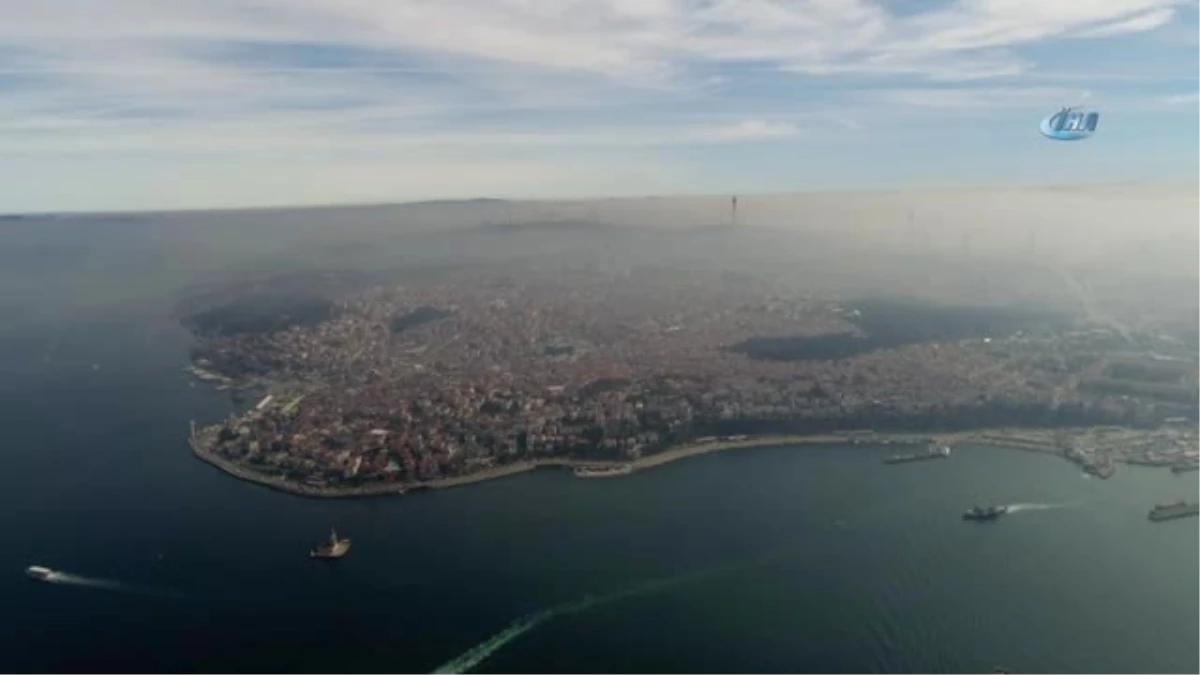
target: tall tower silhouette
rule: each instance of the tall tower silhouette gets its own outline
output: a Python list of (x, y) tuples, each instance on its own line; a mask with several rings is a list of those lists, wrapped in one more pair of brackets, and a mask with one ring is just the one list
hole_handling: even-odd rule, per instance
[(910, 249), (915, 250), (918, 248), (918, 243), (914, 212), (912, 208), (909, 208), (907, 212), (906, 221), (906, 238), (909, 245)]

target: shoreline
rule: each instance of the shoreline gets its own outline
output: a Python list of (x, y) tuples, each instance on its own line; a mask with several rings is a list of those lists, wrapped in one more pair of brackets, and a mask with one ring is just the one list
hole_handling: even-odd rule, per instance
[(564, 468), (571, 469), (587, 467), (606, 468), (630, 467), (628, 471), (613, 476), (624, 476), (686, 458), (719, 451), (809, 444), (846, 442), (847, 438), (833, 435), (793, 436), (780, 435), (751, 438), (734, 441), (719, 441), (704, 443), (691, 443), (668, 449), (650, 456), (628, 461), (576, 459), (572, 458), (543, 458), (490, 467), (468, 474), (431, 480), (419, 483), (388, 483), (345, 488), (312, 486), (253, 470), (211, 453), (190, 437), (189, 445), (197, 458), (236, 478), (297, 496), (317, 498), (354, 498), (404, 494), (408, 492), (453, 488), (507, 477), (545, 468)]
[(296, 496), (315, 498), (363, 498), (458, 487), (507, 477), (545, 468), (603, 468), (615, 469), (628, 467), (628, 471), (598, 476), (577, 476), (581, 478), (602, 478), (626, 476), (688, 458), (718, 452), (734, 450), (817, 444), (883, 446), (901, 439), (918, 438), (941, 444), (966, 442), (1041, 453), (1058, 454), (1058, 448), (1043, 444), (1024, 443), (1017, 439), (1005, 438), (1005, 434), (1022, 431), (1045, 431), (1033, 428), (1003, 428), (959, 432), (865, 436), (845, 432), (808, 435), (767, 435), (727, 440), (692, 442), (670, 448), (655, 454), (628, 461), (563, 458), (541, 458), (490, 467), (464, 475), (436, 479), (419, 483), (385, 483), (352, 487), (324, 487), (308, 485), (250, 469), (211, 453), (193, 438), (189, 438), (188, 443), (197, 458), (236, 478)]

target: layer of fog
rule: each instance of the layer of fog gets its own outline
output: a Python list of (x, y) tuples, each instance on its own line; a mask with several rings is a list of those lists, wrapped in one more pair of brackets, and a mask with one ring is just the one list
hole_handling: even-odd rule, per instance
[(585, 269), (617, 272), (642, 267), (748, 273), (791, 288), (842, 297), (887, 294), (954, 302), (1001, 304), (1020, 302), (1084, 310), (1129, 321), (1197, 325), (1197, 188), (1192, 184), (1068, 188), (739, 196), (735, 225), (729, 196), (548, 202), (477, 201), (312, 209), (67, 216), (0, 221), (0, 310), (13, 320), (52, 316), (57, 307), (100, 309), (117, 304), (172, 298), (194, 287), (295, 271), (327, 269), (380, 269), (418, 265), (507, 265), (548, 270)]

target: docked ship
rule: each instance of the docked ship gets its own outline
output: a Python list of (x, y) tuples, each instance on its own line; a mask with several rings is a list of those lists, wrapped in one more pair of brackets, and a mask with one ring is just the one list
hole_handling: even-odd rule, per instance
[(900, 454), (892, 456), (883, 461), (887, 464), (895, 464), (942, 458), (948, 458), (951, 453), (951, 449), (947, 446), (941, 446), (939, 447), (930, 447), (926, 451), (922, 452), (907, 454)]
[(26, 572), (27, 576), (34, 580), (41, 581), (50, 581), (53, 577), (55, 573), (52, 569), (36, 565), (27, 567)]
[(1171, 504), (1160, 504), (1155, 506), (1148, 514), (1148, 518), (1153, 521), (1161, 521), (1192, 516), (1196, 516), (1200, 511), (1200, 504), (1194, 503), (1189, 503), (1181, 500)]
[(1115, 473), (1115, 466), (1110, 457), (1105, 455), (1084, 462), (1083, 467), (1086, 473), (1102, 479), (1108, 479)]
[(310, 557), (314, 558), (329, 559), (334, 559), (343, 557), (349, 551), (351, 544), (351, 539), (339, 539), (335, 530), (331, 530), (331, 534), (329, 540), (316, 546), (310, 553)]
[(632, 472), (632, 466), (628, 463), (615, 466), (599, 466), (585, 467), (587, 466), (576, 467), (573, 471), (573, 476), (581, 478), (593, 478), (612, 477), (626, 475)]
[(974, 506), (963, 513), (962, 518), (965, 520), (971, 520), (984, 521), (997, 519), (1008, 512), (1009, 506), (990, 506), (986, 507)]
[(1171, 472), (1178, 474), (1187, 472), (1200, 470), (1200, 463), (1193, 461), (1191, 462), (1184, 462), (1175, 464), (1171, 468)]

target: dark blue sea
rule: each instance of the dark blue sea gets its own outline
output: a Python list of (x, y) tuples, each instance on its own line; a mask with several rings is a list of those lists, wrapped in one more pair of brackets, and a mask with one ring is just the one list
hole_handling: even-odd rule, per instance
[[(1092, 479), (1055, 457), (987, 447), (963, 447), (951, 460), (885, 467), (883, 447), (821, 447), (749, 450), (698, 457), (615, 480), (582, 480), (550, 470), (452, 490), (370, 500), (318, 501), (287, 496), (227, 476), (192, 458), (185, 443), (189, 419), (209, 423), (234, 410), (227, 394), (194, 385), (182, 372), (191, 341), (172, 316), (174, 294), (186, 281), (220, 276), (213, 247), (157, 249), (140, 243), (160, 229), (106, 230), (94, 224), (73, 231), (83, 248), (55, 250), (28, 232), (0, 278), (0, 421), (3, 470), (0, 474), (0, 586), (4, 671), (287, 671), (426, 672), (442, 667), (491, 672), (907, 672), (980, 672), (999, 666), (1018, 672), (1197, 672), (1200, 546), (1196, 519), (1150, 524), (1145, 513), (1156, 502), (1197, 495), (1197, 475), (1123, 467), (1108, 482)], [(332, 526), (355, 541), (351, 555), (335, 564), (314, 563), (306, 553)], [(1015, 513), (994, 523), (964, 523), (959, 512), (975, 503), (1019, 504)], [(31, 563), (65, 571), (72, 583), (33, 583), (22, 572)]]

